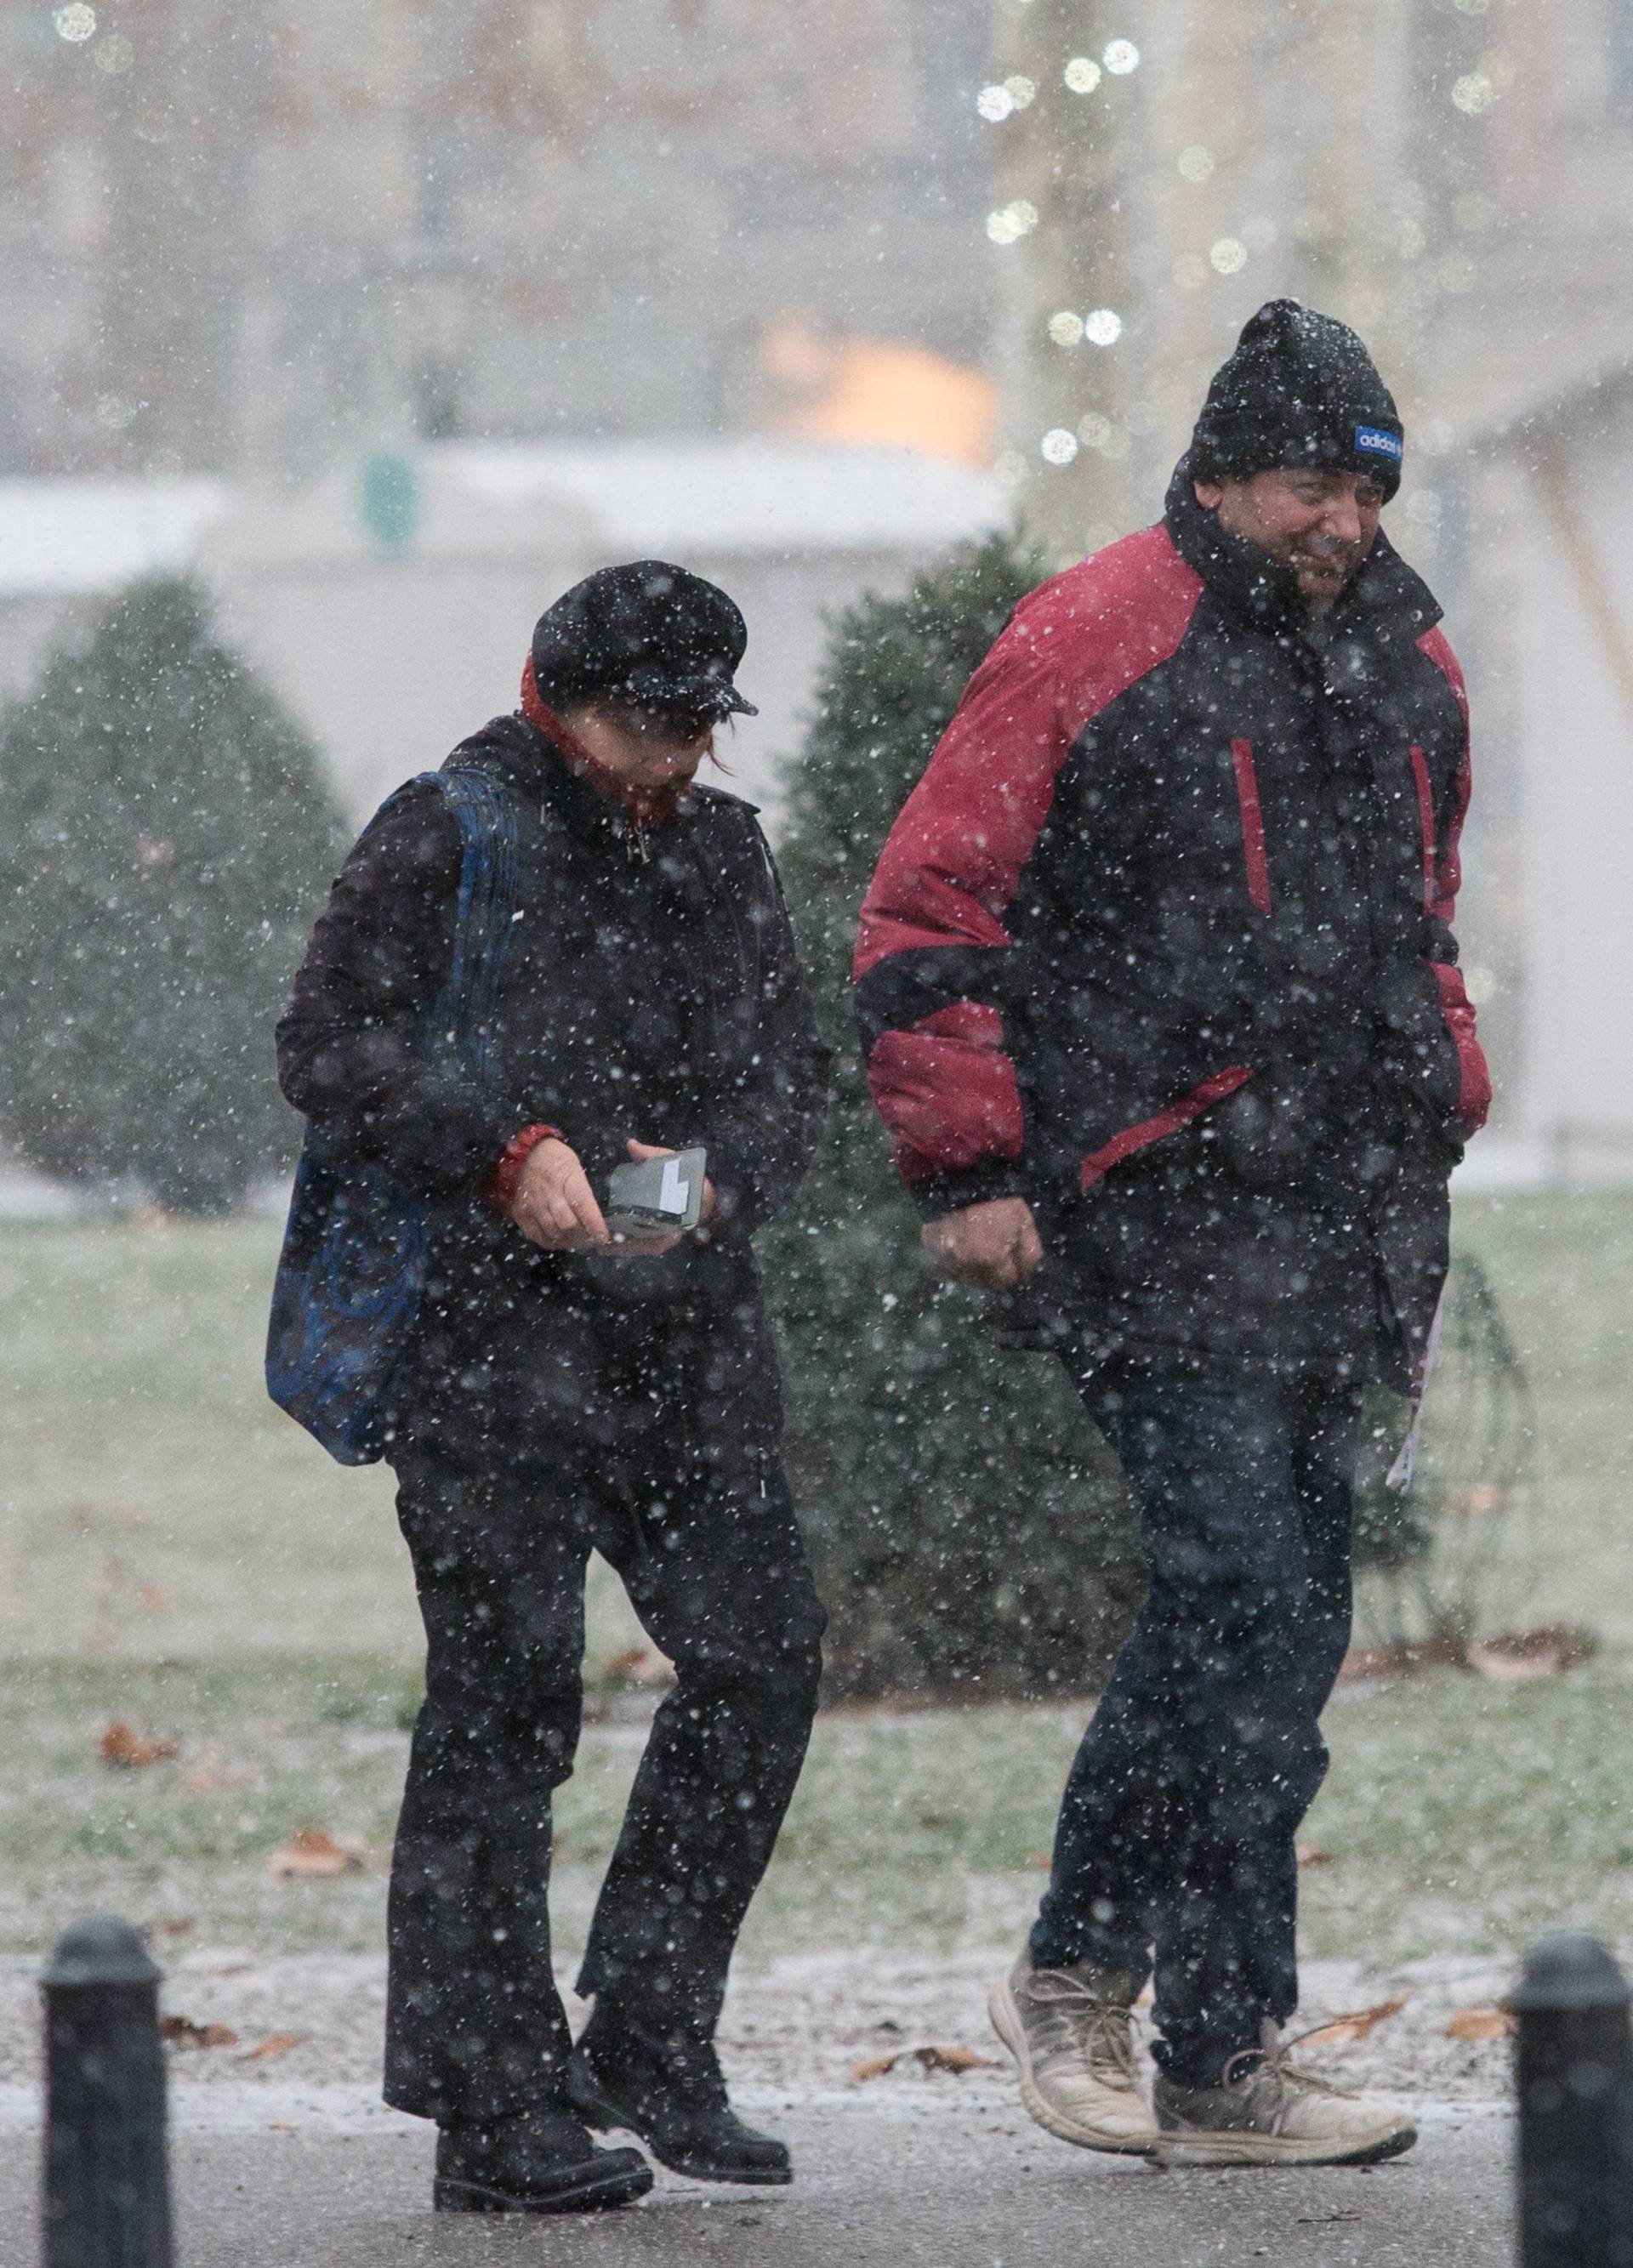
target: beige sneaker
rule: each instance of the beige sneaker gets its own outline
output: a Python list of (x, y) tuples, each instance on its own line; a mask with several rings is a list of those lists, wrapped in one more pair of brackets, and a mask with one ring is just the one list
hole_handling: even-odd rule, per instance
[(1036, 1970), (1024, 1951), (1009, 1974), (992, 1987), (988, 2009), (995, 2031), (1016, 2060), (1023, 2102), (1034, 2120), (1063, 2140), (1090, 2149), (1145, 2154), (1159, 2139), (1156, 2123), (1141, 2091), (1136, 2069), (1131, 2008), (1138, 1986), (1133, 1976), (1081, 1964), (1062, 1970)]
[(1224, 2084), (1197, 2089), (1178, 2085), (1159, 2072), (1154, 2089), (1154, 2107), (1161, 2134), (1155, 2154), (1163, 2165), (1174, 2167), (1375, 2162), (1409, 2149), (1417, 2139), (1415, 2128), (1405, 2113), (1342, 2090), (1290, 2063), (1276, 2026), (1266, 2021), (1262, 2058), (1232, 2076), (1240, 2057), (1228, 2066)]

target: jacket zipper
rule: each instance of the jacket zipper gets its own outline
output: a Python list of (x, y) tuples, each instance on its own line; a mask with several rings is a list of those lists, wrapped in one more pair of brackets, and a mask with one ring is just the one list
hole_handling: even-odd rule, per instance
[(1437, 848), (1433, 794), (1424, 750), (1415, 743), (1408, 750), (1416, 787), (1422, 833), (1423, 908), (1426, 912), (1432, 911), (1437, 894)]
[(1251, 742), (1245, 739), (1234, 739), (1230, 744), (1240, 813), (1245, 870), (1250, 900), (1257, 909), (1267, 914), (1271, 910), (1271, 897), (1261, 808)]

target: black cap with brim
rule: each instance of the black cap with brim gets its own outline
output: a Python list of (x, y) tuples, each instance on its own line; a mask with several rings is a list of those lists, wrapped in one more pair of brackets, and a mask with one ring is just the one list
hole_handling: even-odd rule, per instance
[(706, 673), (680, 674), (657, 669), (632, 672), (626, 678), (603, 687), (602, 691), (637, 705), (671, 709), (720, 718), (735, 713), (752, 716), (759, 713), (756, 705), (747, 700), (727, 678)]
[(539, 617), (531, 643), (534, 670), (541, 697), (553, 707), (597, 696), (720, 718), (758, 711), (735, 688), (732, 678), (746, 648), (747, 629), (740, 610), (722, 590), (691, 571), (666, 562), (647, 560), (601, 570), (571, 588)]

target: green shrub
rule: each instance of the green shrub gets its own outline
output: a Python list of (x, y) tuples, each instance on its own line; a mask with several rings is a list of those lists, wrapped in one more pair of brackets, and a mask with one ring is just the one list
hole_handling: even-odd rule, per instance
[(840, 1689), (1015, 1691), (1083, 1685), (1099, 1674), (1138, 1584), (1119, 1476), (1053, 1358), (1005, 1353), (995, 1342), (980, 1296), (940, 1282), (920, 1253), (918, 1217), (903, 1192), (866, 1085), (851, 1022), (848, 973), (858, 908), (886, 834), (974, 669), (1043, 567), (1038, 555), (1002, 534), (962, 549), (917, 577), (904, 597), (866, 597), (835, 621), (810, 731), (793, 771), (790, 821), (779, 857), (825, 1033), (839, 1052), (830, 1134), (794, 1218), (765, 1240), (769, 1286), (782, 1334), (788, 1381), (790, 1469), (831, 1612), (830, 1675)]
[(86, 643), (60, 652), (0, 733), (0, 1130), (39, 1169), (73, 1183), (140, 1192), (168, 1211), (222, 1211), (291, 1155), (296, 1127), (274, 1084), (272, 1031), (324, 883), (344, 851), (344, 833), (312, 745), (253, 675), (214, 638), (203, 595), (188, 581), (159, 578), (130, 585), (108, 606)]

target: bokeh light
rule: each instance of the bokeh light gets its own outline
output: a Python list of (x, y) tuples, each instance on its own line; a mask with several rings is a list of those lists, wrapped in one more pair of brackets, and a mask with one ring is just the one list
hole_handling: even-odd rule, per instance
[(981, 89), (976, 99), (976, 107), (980, 116), (990, 122), (1001, 122), (1010, 115), (1016, 107), (1012, 94), (1005, 85), (989, 85)]
[(1069, 463), (1078, 455), (1079, 445), (1077, 438), (1069, 429), (1056, 426), (1045, 433), (1040, 443), (1040, 453), (1046, 460), (1053, 465), (1062, 466)]
[(1083, 318), (1072, 311), (1060, 311), (1051, 316), (1046, 326), (1048, 336), (1057, 345), (1070, 347), (1081, 344), (1085, 333)]
[(1212, 268), (1222, 276), (1234, 275), (1241, 271), (1247, 263), (1249, 256), (1246, 246), (1238, 238), (1225, 236), (1216, 240), (1210, 248), (1208, 257)]
[(1123, 323), (1120, 315), (1112, 308), (1100, 308), (1090, 312), (1083, 320), (1083, 334), (1090, 342), (1098, 346), (1108, 346), (1116, 342), (1122, 334)]
[(53, 21), (58, 36), (67, 42), (78, 44), (90, 40), (95, 33), (97, 21), (94, 10), (81, 0), (72, 0), (72, 4), (60, 7), (55, 11)]
[(1101, 66), (1090, 57), (1077, 56), (1070, 59), (1064, 67), (1062, 75), (1064, 83), (1069, 91), (1082, 94), (1091, 92), (1099, 85), (1102, 76)]
[(1141, 59), (1140, 50), (1134, 41), (1125, 39), (1115, 39), (1109, 43), (1103, 52), (1103, 59), (1106, 70), (1115, 76), (1129, 75), (1138, 68)]
[(1216, 161), (1212, 151), (1203, 145), (1191, 145), (1181, 151), (1177, 161), (1178, 170), (1183, 179), (1194, 185), (1205, 183), (1216, 171)]
[(1497, 99), (1497, 90), (1492, 79), (1485, 72), (1474, 72), (1458, 77), (1452, 89), (1452, 99), (1455, 107), (1467, 114), (1479, 115), (1489, 109)]
[(989, 214), (986, 223), (986, 233), (992, 242), (1002, 246), (1016, 242), (1037, 226), (1039, 217), (1036, 207), (1028, 200), (1016, 200), (1009, 204)]

